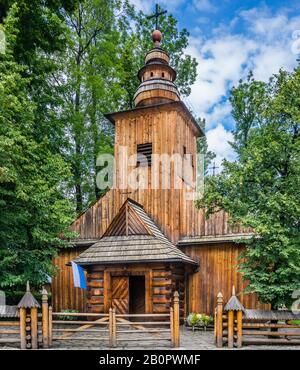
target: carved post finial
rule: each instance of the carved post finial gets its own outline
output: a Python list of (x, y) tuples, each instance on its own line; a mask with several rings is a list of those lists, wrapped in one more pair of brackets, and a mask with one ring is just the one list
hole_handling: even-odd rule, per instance
[(219, 292), (217, 296), (217, 302), (218, 304), (222, 304), (223, 302), (223, 296), (221, 292)]
[(43, 303), (48, 302), (48, 293), (46, 289), (45, 288), (44, 286), (41, 293), (42, 295), (42, 301)]
[(233, 284), (232, 289), (232, 296), (235, 296), (236, 294), (235, 290), (235, 286)]
[(26, 286), (26, 292), (30, 292), (30, 285), (29, 281), (27, 281)]

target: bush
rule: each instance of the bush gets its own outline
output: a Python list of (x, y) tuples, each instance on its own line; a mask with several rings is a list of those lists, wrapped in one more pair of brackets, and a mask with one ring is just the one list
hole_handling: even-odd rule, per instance
[[(18, 304), (24, 295), (26, 291), (24, 290), (17, 290), (13, 291), (7, 290), (5, 291), (6, 299), (6, 304), (9, 305), (13, 305), (13, 306)], [(37, 301), (41, 304), (42, 300), (42, 296), (40, 291), (31, 291), (31, 292)], [(48, 292), (48, 298), (49, 306), (51, 303), (51, 293)]]
[(187, 321), (188, 325), (193, 327), (193, 329), (196, 327), (203, 327), (206, 329), (207, 326), (213, 322), (213, 318), (211, 316), (203, 314), (195, 313), (190, 313), (187, 318)]
[[(58, 320), (71, 321), (75, 321), (79, 318), (77, 316), (59, 315), (57, 317)], [(63, 310), (60, 312), (65, 313), (79, 313), (79, 311), (78, 310), (66, 309), (68, 310)]]

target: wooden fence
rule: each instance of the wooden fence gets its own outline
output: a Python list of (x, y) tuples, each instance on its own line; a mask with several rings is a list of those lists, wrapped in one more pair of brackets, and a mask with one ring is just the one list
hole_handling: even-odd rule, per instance
[(220, 292), (217, 297), (217, 306), (215, 312), (215, 342), (217, 347), (221, 347), (226, 344), (230, 348), (240, 348), (244, 345), (300, 345), (300, 324), (295, 324), (295, 320), (300, 321), (300, 314), (295, 314), (290, 311), (285, 310), (277, 311), (268, 311), (249, 309), (245, 309), (237, 298), (233, 289), (232, 297), (223, 308), (223, 297)]
[[(115, 308), (110, 308), (109, 314), (81, 313), (53, 312), (51, 306), (43, 315), (43, 322), (48, 321), (47, 330), (44, 340), (50, 348), (54, 341), (89, 341), (93, 341), (93, 345), (97, 346), (97, 342), (102, 346), (117, 347), (120, 343), (127, 342), (146, 342), (151, 341), (156, 342), (160, 341), (169, 342), (172, 347), (177, 348), (180, 346), (180, 340), (179, 327), (180, 323), (179, 316), (179, 297), (176, 291), (174, 297), (173, 306), (168, 314), (116, 314)], [(86, 320), (79, 320), (81, 318)], [(67, 318), (67, 320), (62, 319)]]
[(1, 313), (0, 329), (1, 327), (0, 334), (1, 335), (0, 342), (2, 344), (19, 344), (21, 349), (38, 349), (39, 321), (38, 308), (40, 308), (39, 304), (31, 294), (29, 283), (27, 283), (26, 292), (17, 306), (4, 306), (5, 310)]
[[(5, 344), (14, 343), (19, 344), (21, 349), (26, 349), (51, 348), (55, 342), (60, 341), (81, 342), (92, 341), (94, 347), (100, 346), (117, 347), (120, 343), (127, 342), (133, 342), (162, 341), (169, 342), (172, 347), (177, 348), (180, 346), (180, 341), (179, 328), (180, 324), (179, 315), (179, 299), (178, 292), (174, 293), (173, 305), (170, 309), (170, 313), (166, 314), (116, 314), (116, 310), (111, 307), (108, 314), (84, 313), (58, 312), (52, 312), (52, 307), (48, 305), (48, 292), (44, 289), (42, 293), (42, 303), (41, 307), (30, 292), (29, 284), (27, 284), (27, 289), (25, 295), (15, 309), (14, 321), (10, 317), (8, 321), (0, 321), (0, 339), (0, 344)], [(151, 338), (151, 334), (156, 336)], [(1, 335), (5, 335), (2, 339)]]
[(1, 319), (0, 324), (0, 344), (16, 344), (20, 345), (20, 321), (18, 315), (17, 315), (12, 318), (6, 318), (4, 314), (3, 315), (3, 319)]

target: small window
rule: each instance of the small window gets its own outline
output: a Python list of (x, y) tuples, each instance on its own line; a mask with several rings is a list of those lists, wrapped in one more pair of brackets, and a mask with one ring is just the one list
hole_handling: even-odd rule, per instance
[(164, 72), (163, 74), (162, 72), (162, 78), (166, 77), (165, 76)]
[(142, 166), (151, 166), (152, 162), (152, 143), (147, 143), (143, 144), (138, 144), (137, 147), (137, 167)]
[(151, 75), (152, 78), (153, 76), (153, 72), (152, 71), (150, 75)]

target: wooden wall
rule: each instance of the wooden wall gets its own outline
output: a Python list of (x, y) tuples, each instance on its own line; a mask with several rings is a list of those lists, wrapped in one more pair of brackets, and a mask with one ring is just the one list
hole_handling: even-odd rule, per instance
[(87, 277), (87, 311), (93, 313), (104, 313), (104, 268), (100, 266), (94, 266), (93, 268), (88, 270)]
[[(193, 312), (213, 314), (216, 304), (217, 293), (222, 292), (224, 298), (224, 302), (227, 302), (231, 296), (232, 286), (235, 286), (237, 294), (242, 293), (244, 286), (241, 274), (237, 272), (238, 255), (242, 252), (243, 247), (233, 243), (226, 243), (207, 246), (190, 246), (181, 249), (191, 257), (199, 261), (200, 265), (199, 271), (194, 274), (189, 276), (187, 289), (188, 294), (186, 314)], [(254, 294), (242, 294), (238, 296), (245, 308), (269, 309), (268, 307), (259, 304)]]
[[(177, 189), (174, 185), (174, 166), (172, 165), (169, 171), (169, 175), (171, 187), (165, 190), (162, 180), (163, 169), (161, 164), (157, 173), (153, 174), (154, 166), (135, 168), (135, 162), (130, 166), (126, 159), (122, 158), (122, 152), (126, 146), (129, 156), (136, 154), (137, 144), (152, 142), (153, 148), (153, 154), (166, 154), (173, 155), (178, 153), (183, 156), (183, 147), (186, 146), (186, 153), (193, 155), (195, 164), (196, 146), (196, 134), (188, 117), (182, 109), (169, 105), (157, 108), (151, 108), (120, 114), (116, 119), (115, 129), (116, 133), (115, 146), (115, 188), (110, 191), (76, 220), (70, 228), (78, 232), (81, 238), (89, 238), (93, 239), (101, 237), (127, 198), (130, 198), (141, 204), (149, 215), (157, 224), (167, 237), (175, 244), (181, 237), (199, 235), (219, 235), (244, 232), (249, 232), (238, 227), (231, 227), (228, 223), (228, 216), (222, 212), (216, 213), (207, 221), (203, 210), (196, 210), (194, 200), (189, 199), (192, 190), (185, 186), (181, 189)], [(129, 174), (134, 168), (140, 179), (147, 179), (145, 187), (141, 185), (135, 190), (127, 186)], [(153, 180), (158, 187), (153, 190)], [(196, 176), (194, 167), (194, 178)]]
[(107, 312), (111, 306), (111, 276), (136, 276), (141, 275), (145, 276), (145, 296), (146, 300), (145, 309), (146, 313), (169, 313), (174, 292), (180, 288), (180, 305), (182, 317), (184, 306), (184, 267), (181, 265), (159, 264), (143, 264), (139, 265), (127, 265), (124, 270), (124, 265), (119, 265), (101, 266), (99, 265), (88, 268), (87, 279), (87, 306), (88, 312), (99, 313)]
[(70, 309), (78, 310), (81, 312), (86, 312), (86, 291), (82, 289), (74, 287), (72, 269), (70, 266), (66, 266), (66, 262), (67, 264), (85, 250), (81, 248), (74, 249), (62, 249), (58, 257), (54, 259), (54, 263), (58, 269), (56, 276), (52, 280), (52, 304), (54, 312), (63, 311), (61, 310)]

